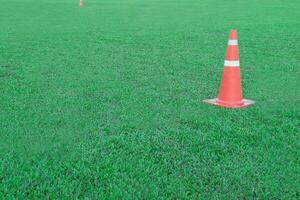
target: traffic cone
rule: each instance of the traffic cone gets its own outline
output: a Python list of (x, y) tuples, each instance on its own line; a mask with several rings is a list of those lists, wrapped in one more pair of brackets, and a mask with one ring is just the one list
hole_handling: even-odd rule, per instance
[(84, 7), (84, 3), (83, 0), (80, 0), (80, 7)]
[(246, 107), (252, 105), (255, 101), (243, 99), (241, 82), (240, 71), (240, 66), (238, 49), (237, 30), (231, 30), (230, 33), (228, 45), (226, 55), (220, 88), (218, 97), (214, 99), (208, 99), (203, 101), (203, 102), (214, 105), (222, 107), (233, 108), (241, 108)]

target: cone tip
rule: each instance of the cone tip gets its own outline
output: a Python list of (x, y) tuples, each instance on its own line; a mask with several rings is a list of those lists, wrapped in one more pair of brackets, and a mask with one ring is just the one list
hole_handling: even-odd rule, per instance
[(230, 29), (230, 34), (229, 39), (233, 40), (237, 40), (237, 30), (236, 29), (232, 29), (231, 31)]

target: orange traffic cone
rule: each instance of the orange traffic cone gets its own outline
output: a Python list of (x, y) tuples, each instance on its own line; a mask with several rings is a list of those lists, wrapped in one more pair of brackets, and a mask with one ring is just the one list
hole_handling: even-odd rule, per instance
[(205, 103), (212, 104), (218, 106), (230, 108), (239, 108), (246, 107), (252, 105), (254, 101), (243, 99), (241, 82), (240, 73), (240, 66), (238, 49), (237, 30), (231, 30), (230, 33), (228, 45), (226, 55), (220, 88), (218, 97), (214, 99), (210, 99), (204, 100)]
[(83, 0), (80, 0), (80, 7), (83, 7), (84, 5)]

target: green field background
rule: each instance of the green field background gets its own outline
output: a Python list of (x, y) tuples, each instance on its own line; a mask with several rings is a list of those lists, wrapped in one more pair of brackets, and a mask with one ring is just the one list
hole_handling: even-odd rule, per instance
[[(300, 0), (85, 0), (85, 7), (80, 10), (78, 0), (0, 0), (0, 199), (221, 199), (300, 199), (300, 11)], [(201, 100), (217, 96), (229, 31), (234, 28), (238, 30), (243, 90), (244, 97), (257, 101), (253, 108), (230, 110), (203, 104)]]

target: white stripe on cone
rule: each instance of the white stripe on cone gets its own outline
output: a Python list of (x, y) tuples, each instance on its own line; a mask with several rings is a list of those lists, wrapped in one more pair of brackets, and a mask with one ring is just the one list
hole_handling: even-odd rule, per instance
[(237, 46), (238, 44), (238, 40), (229, 40), (228, 42), (228, 46), (229, 45)]
[(240, 67), (240, 63), (237, 59), (237, 61), (231, 61), (225, 60), (224, 65), (226, 67)]

